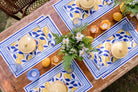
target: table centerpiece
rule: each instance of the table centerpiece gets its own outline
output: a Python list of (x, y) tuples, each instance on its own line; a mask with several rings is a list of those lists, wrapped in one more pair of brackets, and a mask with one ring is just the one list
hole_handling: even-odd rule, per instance
[(73, 31), (73, 33), (70, 31), (71, 32), (66, 35), (59, 36), (58, 34), (53, 34), (54, 38), (55, 36), (56, 44), (58, 44), (62, 42), (61, 48), (58, 54), (59, 55), (64, 55), (62, 59), (64, 60), (63, 64), (64, 68), (66, 71), (69, 70), (70, 70), (70, 66), (72, 65), (71, 61), (74, 59), (79, 59), (77, 60), (82, 61), (83, 59), (84, 52), (86, 52), (88, 54), (92, 51), (90, 50), (95, 50), (92, 46), (91, 44), (93, 40), (94, 39), (90, 36), (84, 36), (86, 35), (82, 33), (85, 31), (87, 31), (87, 25), (89, 24), (85, 23), (85, 25), (81, 25), (72, 29)]
[(122, 15), (131, 14), (131, 17), (133, 15), (134, 17), (135, 15), (138, 20), (138, 0), (115, 0), (115, 5), (120, 4), (120, 11), (124, 14)]

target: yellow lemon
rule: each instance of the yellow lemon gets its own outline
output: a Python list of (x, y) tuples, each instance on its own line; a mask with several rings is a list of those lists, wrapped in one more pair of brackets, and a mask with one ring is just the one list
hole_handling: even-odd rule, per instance
[(113, 15), (113, 19), (116, 21), (120, 21), (122, 18), (123, 17), (121, 13), (119, 12), (115, 12)]
[(46, 58), (42, 60), (42, 66), (44, 67), (48, 67), (50, 64), (51, 63), (50, 58)]

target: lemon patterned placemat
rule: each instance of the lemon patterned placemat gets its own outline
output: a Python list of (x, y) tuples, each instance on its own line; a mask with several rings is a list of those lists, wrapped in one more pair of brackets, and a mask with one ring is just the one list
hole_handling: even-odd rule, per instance
[[(28, 25), (22, 29), (20, 30), (16, 33), (8, 38), (0, 44), (1, 48), (1, 53), (12, 72), (15, 76), (16, 77), (20, 76), (22, 74), (30, 68), (37, 64), (38, 63), (43, 59), (51, 54), (60, 48), (60, 44), (59, 44), (55, 46), (55, 42), (53, 37), (52, 34), (53, 33), (55, 33), (61, 35), (60, 31), (57, 28), (50, 17), (50, 16), (45, 17), (45, 19), (43, 15), (43, 17), (37, 19), (37, 22), (35, 21)], [(31, 37), (36, 40), (37, 45), (35, 51), (31, 52), (33, 53), (26, 54), (19, 51), (18, 47), (18, 43), (21, 38), (26, 35)], [(41, 26), (44, 24), (45, 24), (45, 26)], [(38, 20), (39, 19), (39, 22)]]
[(48, 90), (50, 86), (53, 83), (51, 82), (57, 81), (61, 81), (66, 84), (67, 88), (68, 88), (68, 92), (85, 92), (91, 88), (92, 88), (92, 85), (91, 84), (84, 74), (79, 67), (75, 61), (73, 61), (74, 72), (70, 74), (68, 74), (65, 72), (63, 67), (62, 64), (60, 64), (44, 74), (36, 81), (33, 82), (24, 87), (25, 91), (28, 92), (48, 92)]
[(112, 9), (113, 4), (113, 0), (95, 0), (95, 4), (94, 4), (93, 8), (87, 11), (82, 10), (79, 6), (78, 8), (79, 4), (78, 0), (61, 0), (55, 4), (54, 7), (59, 15), (63, 20), (69, 29), (72, 30), (73, 26), (73, 19), (76, 18), (80, 18), (82, 20), (82, 24), (87, 23), (85, 22), (90, 23), (91, 23), (98, 19), (99, 18)]
[[(93, 75), (94, 75), (95, 79), (97, 79), (101, 77), (101, 75), (103, 79), (105, 78), (118, 68), (128, 61), (129, 60), (133, 58), (134, 56), (138, 54), (138, 35), (134, 28), (132, 26), (127, 18), (125, 18), (119, 22), (111, 28), (101, 35), (95, 39), (94, 38), (93, 46), (96, 47), (97, 51), (98, 52), (93, 52), (93, 51), (90, 53), (92, 57), (91, 58), (87, 58), (87, 56), (85, 56), (85, 63), (90, 70)], [(112, 56), (110, 52), (111, 46), (115, 41), (121, 41), (127, 44), (128, 48), (128, 55), (122, 59), (117, 59)], [(128, 25), (126, 27), (124, 30), (124, 25)], [(126, 29), (128, 30), (125, 30)], [(96, 68), (93, 68), (94, 67)]]

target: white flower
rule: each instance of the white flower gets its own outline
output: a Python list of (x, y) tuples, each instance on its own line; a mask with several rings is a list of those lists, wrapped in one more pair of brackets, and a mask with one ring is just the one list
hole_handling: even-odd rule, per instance
[(66, 38), (63, 39), (63, 44), (67, 44), (68, 46), (69, 40), (68, 38), (64, 39)]
[(83, 46), (84, 51), (90, 50), (88, 48), (84, 47)]
[(83, 49), (79, 51), (79, 57), (83, 56), (84, 54), (84, 49)]
[(84, 34), (83, 36), (80, 32), (78, 33), (77, 34), (75, 38), (77, 39), (77, 42), (81, 41), (84, 36)]
[(65, 49), (65, 45), (63, 44), (61, 47), (61, 49), (65, 50), (63, 49)]

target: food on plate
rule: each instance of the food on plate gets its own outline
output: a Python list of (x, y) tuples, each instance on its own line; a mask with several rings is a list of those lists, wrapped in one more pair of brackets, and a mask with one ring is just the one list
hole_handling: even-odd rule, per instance
[(104, 20), (100, 23), (100, 27), (102, 30), (106, 30), (110, 28), (111, 26), (111, 22), (108, 20)]
[(120, 21), (122, 18), (123, 17), (121, 13), (120, 12), (116, 12), (114, 13), (113, 14), (113, 19), (116, 21)]
[(46, 58), (42, 60), (42, 66), (44, 67), (48, 67), (50, 64), (51, 63), (50, 58)]
[(25, 36), (20, 39), (18, 44), (19, 50), (20, 51), (24, 53), (29, 53), (33, 52), (36, 48), (36, 41), (32, 38), (28, 36)]
[(84, 10), (89, 10), (94, 6), (95, 2), (95, 0), (79, 0), (79, 7), (83, 9)]
[(60, 60), (58, 56), (54, 56), (53, 58), (52, 56), (51, 62), (52, 60), (52, 64), (56, 65), (60, 63)]
[(113, 43), (111, 46), (111, 52), (113, 56), (114, 57), (118, 59), (124, 58), (127, 54), (128, 52), (128, 48), (126, 43), (122, 42), (118, 42), (120, 41)]
[(68, 89), (66, 85), (61, 81), (54, 81), (49, 88), (49, 90), (47, 91), (52, 92), (68, 92)]

